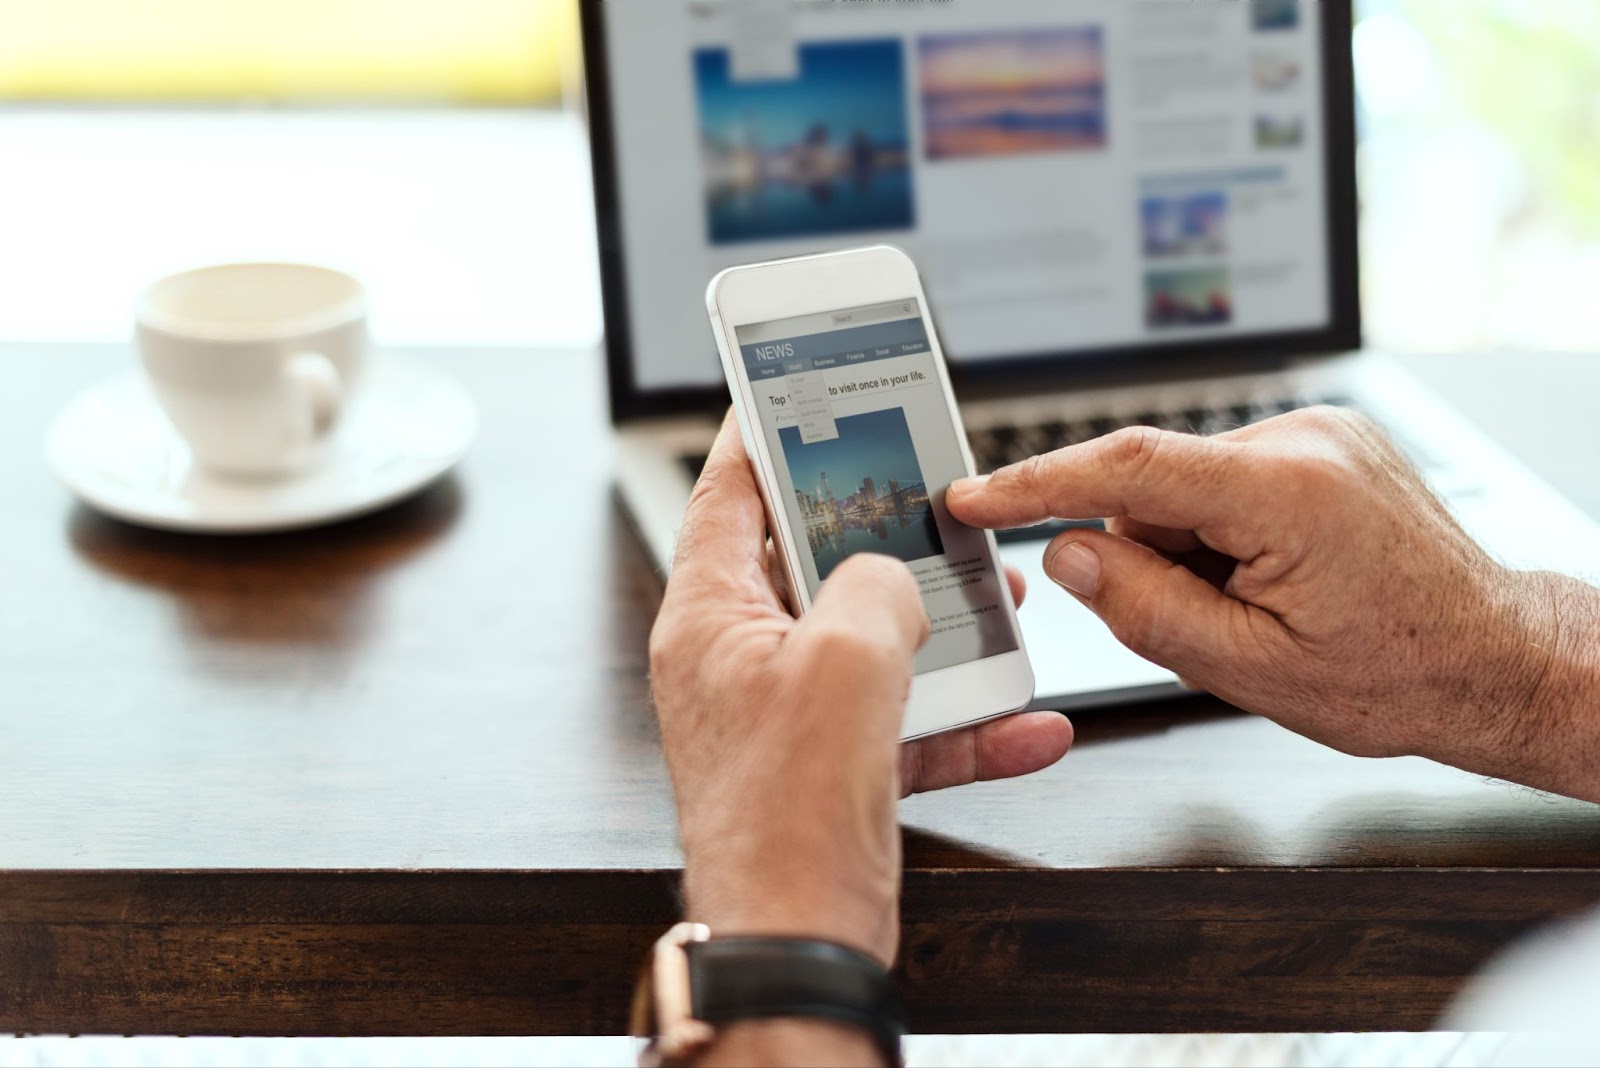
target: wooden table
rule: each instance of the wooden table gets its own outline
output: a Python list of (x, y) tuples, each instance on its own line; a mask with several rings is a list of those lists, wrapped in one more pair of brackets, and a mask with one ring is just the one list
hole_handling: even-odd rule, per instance
[[(50, 415), (78, 388), (130, 359), (125, 350), (0, 346), (0, 697), (0, 1031), (282, 1034), (600, 1034), (620, 1031), (634, 968), (649, 941), (675, 917), (680, 850), (646, 693), (644, 643), (661, 590), (612, 497), (599, 366), (584, 354), (526, 351), (430, 352), (460, 375), (482, 404), (482, 439), (458, 475), (408, 504), (337, 528), (282, 537), (214, 539), (147, 533), (77, 508), (44, 468), (40, 442)], [(907, 802), (904, 980), (916, 1027), (936, 1032), (1422, 1029), (1483, 958), (1532, 926), (1600, 900), (1600, 809), (1485, 782), (1417, 760), (1358, 762), (1200, 699), (1080, 719), (1080, 745), (1063, 765), (1031, 780), (987, 785)]]

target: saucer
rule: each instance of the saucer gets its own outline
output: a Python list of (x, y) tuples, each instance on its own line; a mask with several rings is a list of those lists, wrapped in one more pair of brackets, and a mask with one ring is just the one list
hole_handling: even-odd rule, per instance
[(193, 466), (187, 445), (170, 425), (140, 371), (134, 368), (87, 389), (62, 410), (48, 432), (48, 457), (57, 476), (91, 507), (128, 522), (169, 531), (237, 534), (282, 531), (329, 523), (377, 510), (428, 486), (461, 460), (476, 431), (476, 409), (463, 388), (443, 370), (412, 359), (378, 355), (368, 367), (364, 384), (321, 462), (294, 476), (260, 481), (219, 476)]

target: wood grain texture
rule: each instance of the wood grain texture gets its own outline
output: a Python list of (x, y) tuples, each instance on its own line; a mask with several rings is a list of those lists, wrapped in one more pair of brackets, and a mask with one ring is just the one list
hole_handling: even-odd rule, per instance
[[(0, 874), (7, 916), (0, 924), (0, 1027), (25, 1030), (310, 1035), (615, 1033), (624, 1027), (630, 982), (645, 948), (676, 915), (676, 878), (668, 872), (93, 872)], [(922, 1030), (1069, 1031), (1385, 1029), (1425, 1028), (1484, 957), (1541, 922), (1585, 906), (1596, 892), (1588, 872), (1356, 869), (1081, 871), (1018, 870), (912, 871), (907, 880), (901, 978), (914, 1021)]]
[[(326, 530), (266, 538), (207, 539), (144, 532), (77, 508), (42, 467), (40, 443), (50, 415), (79, 387), (131, 359), (124, 350), (0, 345), (0, 372), (27, 387), (0, 394), (0, 657), (0, 1030), (252, 1034), (548, 1034), (617, 1032), (641, 951), (675, 915), (679, 865), (670, 794), (647, 702), (645, 641), (661, 589), (613, 500), (599, 366), (585, 354), (496, 351), (422, 353), (457, 372), (482, 406), (483, 436), (459, 474), (407, 504)], [(1360, 762), (1203, 699), (1080, 719), (1078, 751), (1046, 775), (907, 801), (904, 977), (916, 1024), (929, 1031), (1422, 1028), (1483, 958), (1529, 927), (1600, 900), (1600, 809), (1505, 787), (1415, 760)]]

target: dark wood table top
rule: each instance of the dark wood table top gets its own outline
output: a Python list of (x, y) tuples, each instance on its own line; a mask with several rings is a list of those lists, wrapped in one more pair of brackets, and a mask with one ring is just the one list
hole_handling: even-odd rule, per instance
[[(72, 392), (132, 359), (122, 347), (0, 345), (0, 655), (0, 1031), (298, 1034), (600, 1034), (620, 1031), (634, 967), (650, 940), (675, 917), (680, 850), (647, 696), (645, 642), (661, 589), (613, 496), (599, 364), (587, 353), (505, 350), (424, 352), (459, 375), (481, 404), (482, 436), (458, 474), (404, 505), (330, 529), (270, 537), (210, 538), (153, 533), (103, 518), (73, 503), (42, 462), (43, 430)], [(917, 1027), (932, 1031), (1354, 1030), (1425, 1028), (1467, 973), (1521, 931), (1600, 900), (1600, 809), (1489, 782), (1415, 759), (1360, 762), (1203, 699), (1080, 717), (1076, 752), (1047, 774), (907, 801), (904, 980)]]

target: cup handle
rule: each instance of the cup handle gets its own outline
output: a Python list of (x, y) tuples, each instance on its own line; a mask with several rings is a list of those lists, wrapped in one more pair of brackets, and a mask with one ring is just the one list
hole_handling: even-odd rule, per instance
[(326, 357), (317, 353), (304, 353), (291, 358), (287, 368), (288, 375), (308, 404), (310, 436), (314, 442), (327, 437), (337, 425), (344, 406), (344, 386), (336, 366)]

